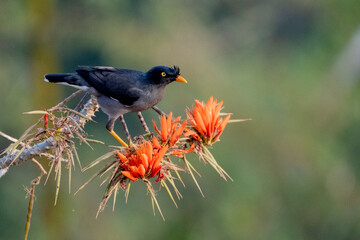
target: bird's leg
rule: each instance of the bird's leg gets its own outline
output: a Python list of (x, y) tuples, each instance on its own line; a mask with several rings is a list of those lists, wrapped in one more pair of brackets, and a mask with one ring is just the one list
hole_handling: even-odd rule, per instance
[(131, 137), (131, 136), (128, 129), (127, 125), (123, 116), (124, 115), (120, 115), (120, 117), (119, 117), (122, 123), (123, 127), (125, 131), (125, 133), (129, 141), (130, 141)]
[(142, 112), (137, 112), (139, 118), (141, 123), (144, 128), (145, 132), (148, 134), (150, 134), (150, 131), (141, 113)]
[(152, 109), (156, 111), (159, 115), (166, 115), (164, 116), (168, 117), (168, 115), (157, 107), (158, 106), (153, 106)]
[(124, 147), (128, 147), (128, 144), (123, 141), (113, 130), (108, 132), (116, 139), (120, 142), (120, 144), (124, 146)]
[(113, 130), (114, 125), (116, 118), (111, 118), (106, 125), (106, 128), (112, 136), (120, 142), (120, 144), (124, 146), (124, 147), (128, 147), (128, 144), (123, 141)]

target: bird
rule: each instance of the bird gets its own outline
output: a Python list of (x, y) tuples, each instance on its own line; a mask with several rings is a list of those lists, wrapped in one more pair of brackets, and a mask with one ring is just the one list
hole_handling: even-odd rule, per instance
[(166, 114), (156, 106), (163, 98), (166, 86), (174, 81), (188, 83), (180, 74), (180, 68), (176, 66), (171, 67), (165, 66), (156, 66), (145, 72), (135, 70), (118, 68), (105, 66), (79, 66), (75, 73), (66, 73), (46, 74), (44, 81), (54, 83), (66, 85), (83, 90), (96, 97), (99, 105), (103, 112), (108, 115), (108, 119), (106, 128), (110, 134), (120, 142), (123, 146), (128, 147), (128, 144), (123, 141), (114, 131), (114, 125), (116, 120), (120, 118), (127, 136), (130, 141), (130, 135), (127, 128), (123, 115), (132, 112), (137, 112), (140, 119), (146, 131), (148, 131), (146, 124), (140, 112), (150, 108), (154, 109), (159, 115)]

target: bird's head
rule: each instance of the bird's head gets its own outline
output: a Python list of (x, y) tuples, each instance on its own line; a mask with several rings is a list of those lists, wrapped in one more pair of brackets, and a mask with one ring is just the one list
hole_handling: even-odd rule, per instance
[(180, 76), (180, 71), (179, 67), (175, 66), (171, 68), (166, 66), (158, 66), (151, 68), (146, 74), (148, 79), (153, 83), (161, 85), (166, 85), (174, 81), (182, 82), (187, 83), (187, 82), (184, 78)]

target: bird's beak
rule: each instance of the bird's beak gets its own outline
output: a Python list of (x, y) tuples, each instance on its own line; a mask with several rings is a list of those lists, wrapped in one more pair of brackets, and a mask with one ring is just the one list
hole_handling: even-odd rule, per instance
[(176, 81), (180, 82), (187, 83), (187, 82), (184, 78), (179, 75), (178, 75), (176, 79)]

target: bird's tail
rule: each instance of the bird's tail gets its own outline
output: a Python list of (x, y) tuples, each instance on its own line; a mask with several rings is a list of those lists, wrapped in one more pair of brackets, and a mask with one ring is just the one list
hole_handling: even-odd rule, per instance
[(88, 83), (83, 79), (76, 73), (61, 73), (59, 74), (46, 74), (44, 80), (44, 81), (48, 82), (61, 84), (65, 85), (69, 85), (76, 88), (80, 89), (85, 90), (89, 87)]

